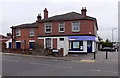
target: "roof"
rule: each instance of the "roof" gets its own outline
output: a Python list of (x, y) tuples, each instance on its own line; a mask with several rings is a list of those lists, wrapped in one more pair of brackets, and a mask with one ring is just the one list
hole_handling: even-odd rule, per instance
[(10, 27), (13, 28), (11, 27), (15, 28), (31, 28), (38, 27), (37, 23), (35, 22), (36, 23), (31, 23), (23, 24), (15, 26)]
[(95, 18), (89, 16), (85, 16), (81, 14), (75, 12), (71, 12), (69, 13), (68, 13), (60, 15), (53, 16), (46, 19), (39, 20), (39, 22), (46, 22), (57, 21), (61, 21), (64, 20), (62, 21), (67, 20), (72, 20), (83, 19), (96, 20)]
[(0, 34), (0, 38), (8, 38), (5, 36)]
[(86, 20), (92, 20), (96, 22), (96, 26), (98, 31), (97, 21), (96, 18), (88, 16), (85, 16), (76, 12), (70, 12), (65, 14), (53, 16), (46, 19), (42, 19), (37, 22), (48, 22), (57, 21), (61, 21), (74, 20), (80, 20), (80, 19), (84, 20), (88, 19)]
[[(78, 19), (87, 20), (85, 19), (90, 20), (96, 21), (96, 26), (98, 30), (98, 28), (96, 18), (91, 17), (89, 16), (85, 16), (76, 12), (70, 12), (65, 14), (53, 16), (46, 19), (42, 19), (37, 21), (38, 22), (46, 22), (59, 21), (73, 20), (80, 20)], [(22, 25), (13, 26), (13, 28), (29, 28), (38, 27), (37, 23), (35, 21), (35, 23), (21, 24)], [(11, 28), (12, 28), (12, 27), (11, 26)]]

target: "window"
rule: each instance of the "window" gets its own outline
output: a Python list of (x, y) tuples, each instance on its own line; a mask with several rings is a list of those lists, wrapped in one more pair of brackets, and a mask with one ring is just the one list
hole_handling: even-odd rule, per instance
[(30, 29), (30, 36), (34, 36), (35, 34), (34, 29)]
[(46, 48), (51, 48), (51, 39), (50, 38), (46, 38)]
[(45, 33), (51, 33), (52, 31), (52, 24), (50, 23), (46, 23), (45, 26)]
[(59, 23), (59, 32), (64, 32), (64, 22), (60, 22), (62, 23)]
[(72, 51), (83, 51), (83, 41), (70, 41), (69, 44), (69, 49)]
[(16, 36), (20, 36), (21, 34), (20, 30), (18, 29), (16, 29)]
[(60, 41), (64, 41), (64, 38), (59, 38)]
[(73, 21), (72, 24), (72, 31), (75, 32), (79, 32), (80, 28), (80, 24), (79, 21)]

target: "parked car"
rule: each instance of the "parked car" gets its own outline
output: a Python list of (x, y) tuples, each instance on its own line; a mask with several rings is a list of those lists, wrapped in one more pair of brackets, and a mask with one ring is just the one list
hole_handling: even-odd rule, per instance
[(102, 51), (108, 51), (113, 52), (117, 50), (113, 47), (105, 47), (100, 50)]

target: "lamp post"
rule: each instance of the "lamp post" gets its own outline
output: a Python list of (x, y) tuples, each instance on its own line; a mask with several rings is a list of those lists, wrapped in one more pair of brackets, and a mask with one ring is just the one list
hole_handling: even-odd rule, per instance
[(113, 42), (113, 31), (117, 28), (112, 28), (112, 44)]

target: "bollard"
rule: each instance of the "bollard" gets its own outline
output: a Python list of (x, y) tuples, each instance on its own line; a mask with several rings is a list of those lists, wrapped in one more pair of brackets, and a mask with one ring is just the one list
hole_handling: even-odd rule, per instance
[(94, 59), (96, 59), (96, 53), (94, 51)]
[(108, 52), (106, 50), (106, 59), (108, 59)]

